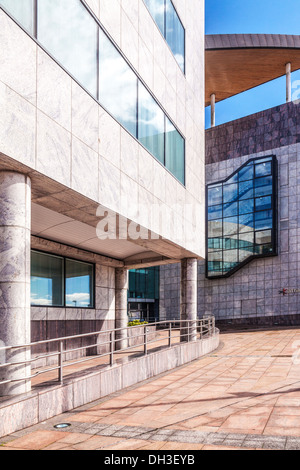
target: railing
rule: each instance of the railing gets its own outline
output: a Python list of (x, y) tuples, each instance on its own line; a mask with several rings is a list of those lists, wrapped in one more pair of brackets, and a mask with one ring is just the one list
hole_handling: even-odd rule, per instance
[[(0, 347), (0, 358), (6, 357), (8, 353), (13, 353), (24, 350), (31, 350), (36, 347), (58, 344), (57, 351), (38, 355), (28, 360), (20, 362), (6, 362), (6, 358), (0, 365), (0, 377), (3, 369), (11, 367), (31, 366), (31, 370), (34, 370), (33, 364), (42, 359), (46, 359), (57, 357), (57, 365), (36, 371), (29, 376), (23, 377), (16, 379), (9, 379), (0, 381), (0, 386), (18, 382), (28, 381), (41, 375), (55, 371), (58, 371), (58, 382), (62, 385), (64, 378), (64, 368), (107, 357), (108, 363), (100, 364), (113, 366), (115, 362), (115, 358), (117, 354), (124, 355), (127, 351), (132, 353), (136, 352), (147, 355), (150, 349), (154, 349), (154, 344), (156, 344), (161, 348), (165, 347), (170, 348), (174, 345), (180, 342), (190, 342), (204, 339), (214, 335), (216, 331), (214, 317), (209, 317), (198, 320), (182, 320), (164, 321), (120, 329), (93, 332), (79, 335), (64, 337), (15, 346)], [(108, 335), (110, 340), (68, 349), (64, 347), (64, 343), (71, 340), (89, 338), (103, 334)], [(86, 353), (81, 358), (74, 361), (65, 361), (65, 355), (81, 351)], [(107, 346), (107, 351), (103, 353), (90, 356), (86, 355), (91, 348), (97, 348)], [(128, 341), (139, 339), (139, 343), (128, 347)], [(131, 332), (137, 332), (137, 335), (128, 335), (129, 330)], [(121, 347), (123, 342), (127, 343), (127, 347)], [(164, 341), (165, 345), (158, 345)], [(136, 350), (141, 347), (141, 351)], [(150, 338), (155, 335), (154, 339)]]

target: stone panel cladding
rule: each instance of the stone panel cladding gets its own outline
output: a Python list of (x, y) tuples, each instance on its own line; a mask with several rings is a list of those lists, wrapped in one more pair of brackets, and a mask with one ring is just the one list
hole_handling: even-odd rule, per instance
[(300, 142), (300, 102), (294, 101), (233, 121), (221, 125), (206, 131), (206, 164), (210, 164), (261, 152), (269, 151), (273, 149), (295, 144)]
[[(300, 288), (300, 172), (300, 131), (300, 109), (298, 104), (287, 104), (262, 113), (235, 121), (208, 131), (206, 174), (206, 184), (226, 179), (237, 169), (251, 158), (276, 155), (278, 162), (278, 256), (254, 260), (227, 279), (208, 280), (205, 276), (205, 261), (198, 261), (198, 316), (214, 315), (218, 326), (231, 325), (272, 326), (276, 325), (287, 326), (299, 324), (300, 312), (300, 293), (283, 296), (279, 292), (282, 288), (295, 289)], [(180, 306), (180, 265), (161, 267), (160, 306), (160, 318), (169, 320), (179, 318)], [(254, 136), (252, 145), (249, 136), (252, 131), (264, 138), (264, 144), (259, 144)], [(225, 150), (232, 140), (235, 154)], [(214, 135), (214, 151), (208, 146)], [(246, 153), (251, 149), (256, 148), (257, 153)], [(268, 135), (275, 138), (268, 143)], [(261, 145), (265, 145), (264, 150), (259, 151)]]

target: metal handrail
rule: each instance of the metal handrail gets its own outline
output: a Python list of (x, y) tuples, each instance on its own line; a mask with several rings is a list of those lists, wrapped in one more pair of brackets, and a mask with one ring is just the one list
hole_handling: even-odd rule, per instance
[[(201, 340), (206, 337), (214, 334), (216, 330), (214, 317), (206, 317), (202, 319), (190, 320), (168, 320), (123, 328), (112, 329), (103, 331), (103, 330), (71, 336), (67, 336), (19, 345), (0, 347), (0, 352), (12, 351), (32, 348), (38, 346), (58, 343), (58, 351), (42, 354), (20, 362), (6, 362), (0, 365), (0, 369), (13, 366), (28, 365), (43, 359), (46, 359), (57, 356), (59, 362), (56, 366), (45, 368), (28, 376), (16, 379), (11, 379), (0, 381), (0, 385), (30, 380), (40, 375), (57, 370), (58, 372), (58, 382), (62, 384), (64, 376), (63, 372), (63, 368), (90, 361), (94, 359), (108, 356), (110, 366), (113, 366), (115, 361), (114, 356), (121, 353), (139, 348), (143, 348), (144, 355), (149, 354), (148, 346), (163, 341), (167, 341), (168, 345), (166, 347), (170, 348), (174, 339), (185, 339), (186, 342), (195, 341), (198, 339), (198, 330), (200, 334), (199, 339)], [(73, 352), (86, 350), (86, 352), (91, 348), (107, 346), (109, 344), (109, 351), (91, 356), (81, 358), (74, 361), (64, 363), (64, 356)], [(64, 348), (64, 342), (76, 339), (81, 339), (106, 334), (110, 339), (103, 342), (87, 345), (75, 348)], [(128, 341), (137, 339), (138, 338), (144, 338), (140, 343), (120, 349), (116, 349), (116, 344), (123, 341)], [(168, 332), (168, 336), (161, 338), (149, 339), (148, 334), (150, 335), (159, 332)], [(128, 336), (128, 330), (132, 331), (143, 328), (143, 332), (132, 336)], [(117, 337), (116, 333), (127, 331), (127, 335), (121, 338)], [(174, 336), (173, 332), (179, 330), (179, 334)], [(149, 328), (154, 329), (153, 333), (147, 331)], [(159, 328), (165, 326), (167, 328)], [(194, 332), (191, 332), (193, 327)], [(194, 339), (191, 339), (192, 334)]]

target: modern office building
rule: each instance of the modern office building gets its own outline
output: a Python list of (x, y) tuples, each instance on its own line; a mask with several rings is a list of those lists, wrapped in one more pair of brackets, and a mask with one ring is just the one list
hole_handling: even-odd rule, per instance
[[(196, 260), (205, 258), (204, 61), (204, 0), (21, 0), (0, 0), (0, 292), (0, 346), (14, 346), (40, 340), (127, 326), (128, 271), (182, 261), (182, 318), (196, 318)], [(30, 379), (0, 388), (3, 395), (20, 393), (30, 389)], [(9, 372), (9, 378), (18, 379), (29, 374), (26, 366)], [(27, 352), (21, 352), (13, 358), (16, 363), (28, 359)], [(1, 368), (0, 381), (8, 378)], [(118, 339), (121, 347), (123, 331)]]
[[(211, 107), (211, 127), (206, 132), (206, 261), (198, 261), (198, 316), (214, 314), (218, 325), (300, 325), (300, 220), (299, 216), (300, 190), (300, 124), (299, 83), (291, 83), (291, 72), (300, 69), (300, 36), (264, 35), (216, 35), (206, 37), (206, 80), (205, 105)], [(286, 103), (215, 127), (215, 103), (231, 97), (286, 74)], [(160, 318), (174, 318), (178, 311), (179, 301), (178, 287), (180, 280), (180, 268), (176, 265), (160, 269)]]

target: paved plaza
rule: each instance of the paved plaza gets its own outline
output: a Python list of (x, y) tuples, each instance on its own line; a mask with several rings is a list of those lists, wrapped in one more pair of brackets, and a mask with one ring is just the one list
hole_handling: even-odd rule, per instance
[[(30, 428), (0, 439), (0, 450), (210, 450), (252, 450), (256, 449), (277, 450), (300, 450), (300, 329), (282, 329), (222, 333), (220, 348), (210, 355), (155, 378)], [(60, 423), (72, 424), (67, 428), (58, 431), (54, 426)]]

